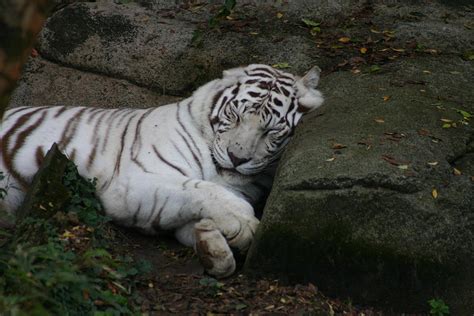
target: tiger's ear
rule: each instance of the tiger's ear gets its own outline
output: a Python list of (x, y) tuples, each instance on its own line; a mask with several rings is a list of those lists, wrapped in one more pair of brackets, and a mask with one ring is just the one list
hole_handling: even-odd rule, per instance
[(317, 87), (319, 82), (321, 70), (318, 66), (315, 66), (309, 70), (301, 79), (303, 83), (307, 88), (314, 89)]
[(318, 85), (320, 77), (321, 70), (317, 65), (308, 71), (304, 76), (296, 81), (296, 86), (298, 90), (297, 96), (298, 98), (298, 111), (302, 113), (307, 113), (312, 111), (321, 106), (324, 101), (324, 99), (320, 91), (315, 89)]
[(234, 68), (226, 70), (223, 71), (223, 79), (225, 79), (233, 77), (238, 78), (245, 75), (245, 73), (244, 68), (240, 67), (236, 67), (238, 68)]

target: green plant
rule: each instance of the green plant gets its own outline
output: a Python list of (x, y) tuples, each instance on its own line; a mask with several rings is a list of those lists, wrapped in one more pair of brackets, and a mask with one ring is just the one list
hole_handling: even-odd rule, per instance
[(220, 282), (213, 278), (203, 278), (199, 280), (199, 284), (204, 287), (207, 292), (212, 296), (217, 296), (217, 295), (222, 288), (224, 287), (224, 283)]
[[(85, 180), (78, 175), (76, 167), (70, 162), (62, 179), (70, 194), (67, 204), (63, 210), (59, 211), (51, 218), (34, 217), (34, 211), (17, 225), (14, 233), (6, 236), (10, 240), (0, 246), (0, 314), (33, 315), (117, 315), (137, 313), (134, 303), (137, 296), (134, 291), (140, 275), (150, 269), (149, 263), (136, 263), (129, 257), (115, 255), (111, 252), (109, 219), (102, 214), (102, 208), (95, 195), (95, 180)], [(42, 201), (41, 205), (49, 201)]]
[(449, 308), (442, 299), (432, 299), (428, 301), (428, 303), (430, 306), (430, 313), (431, 315), (440, 316), (449, 315), (450, 313)]
[(217, 26), (220, 20), (230, 15), (232, 11), (236, 5), (236, 0), (224, 0), (224, 3), (218, 11), (209, 21), (209, 26), (213, 27)]

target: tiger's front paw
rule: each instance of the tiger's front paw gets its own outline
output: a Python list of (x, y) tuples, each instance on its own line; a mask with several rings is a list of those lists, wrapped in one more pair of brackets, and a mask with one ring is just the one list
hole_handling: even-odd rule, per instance
[(240, 252), (245, 253), (249, 248), (257, 228), (259, 221), (253, 214), (253, 208), (252, 213), (244, 212), (224, 212), (213, 218), (214, 221), (219, 229), (226, 239), (230, 247), (238, 249)]
[(195, 224), (195, 250), (199, 258), (207, 273), (219, 278), (227, 277), (235, 271), (236, 265), (232, 252), (225, 238), (217, 228), (215, 222), (209, 219), (204, 219)]

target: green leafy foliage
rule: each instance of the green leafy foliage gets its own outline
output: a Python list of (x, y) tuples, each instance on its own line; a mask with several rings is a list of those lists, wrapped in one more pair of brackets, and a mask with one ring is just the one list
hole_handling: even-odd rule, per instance
[(236, 5), (236, 0), (224, 0), (223, 4), (216, 14), (209, 20), (209, 26), (214, 27), (218, 25), (220, 20), (230, 15), (232, 11)]
[(222, 289), (223, 288), (225, 284), (213, 278), (203, 278), (199, 280), (199, 284), (204, 287), (204, 289), (209, 295), (213, 296), (217, 296), (221, 288)]
[(432, 299), (428, 301), (428, 303), (431, 309), (430, 310), (430, 314), (433, 315), (438, 316), (442, 316), (449, 315), (450, 313), (449, 308), (442, 299)]
[(321, 32), (320, 23), (309, 19), (304, 18), (300, 21), (302, 21), (306, 27), (310, 28), (310, 34), (314, 36)]
[(109, 251), (110, 234), (109, 219), (102, 214), (102, 208), (95, 195), (95, 180), (87, 181), (79, 176), (75, 166), (70, 162), (62, 180), (71, 193), (68, 203), (63, 212), (59, 212), (52, 218), (47, 219), (28, 216), (18, 224), (13, 234), (7, 235), (9, 240), (0, 247), (0, 314), (27, 315), (111, 315), (137, 314), (133, 300), (137, 298), (134, 291), (140, 275), (150, 270), (150, 263), (135, 263), (131, 258), (114, 255)]
[(272, 67), (279, 69), (285, 69), (290, 68), (292, 67), (288, 64), (290, 63), (284, 62), (279, 62), (281, 63), (273, 64)]

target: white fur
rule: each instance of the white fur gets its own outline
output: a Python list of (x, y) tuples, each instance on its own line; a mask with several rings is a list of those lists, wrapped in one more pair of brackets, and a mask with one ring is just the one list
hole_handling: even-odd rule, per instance
[[(245, 68), (238, 68), (225, 71), (223, 79), (214, 80), (201, 87), (189, 98), (177, 103), (147, 110), (141, 109), (101, 110), (81, 107), (72, 108), (52, 107), (41, 110), (37, 108), (14, 108), (7, 112), (0, 132), (1, 144), (9, 157), (14, 157), (13, 164), (8, 166), (6, 157), (0, 156), (0, 170), (8, 171), (8, 167), (13, 168), (25, 182), (30, 182), (38, 167), (34, 160), (38, 150), (47, 151), (52, 143), (60, 141), (69, 122), (77, 122), (69, 143), (59, 143), (60, 149), (70, 157), (74, 155), (74, 160), (81, 175), (88, 178), (98, 178), (97, 192), (108, 214), (120, 223), (153, 232), (157, 229), (176, 230), (176, 236), (183, 244), (194, 247), (200, 255), (207, 256), (213, 267), (207, 267), (208, 271), (218, 276), (226, 276), (234, 271), (235, 265), (229, 246), (245, 251), (249, 246), (258, 224), (251, 204), (263, 196), (258, 187), (271, 184), (271, 171), (269, 158), (264, 157), (265, 141), (258, 118), (254, 115), (252, 119), (243, 114), (244, 123), (219, 136), (218, 146), (226, 147), (220, 150), (227, 151), (235, 145), (233, 141), (240, 138), (242, 145), (234, 151), (253, 159), (233, 170), (219, 169), (232, 167), (226, 152), (222, 158), (214, 151), (217, 137), (209, 118), (216, 93), (244, 81), (248, 74), (258, 67), (270, 67), (263, 65), (251, 65)], [(310, 70), (310, 77), (295, 78), (294, 86), (298, 100), (307, 109), (313, 110), (322, 104), (323, 99), (319, 91), (315, 90), (317, 83), (314, 70)], [(2, 205), (11, 211), (17, 208), (23, 199), (24, 191), (20, 180), (10, 176), (0, 186), (8, 185), (8, 194)], [(21, 132), (28, 135), (21, 146), (13, 152), (16, 142), (21, 139)], [(23, 117), (28, 120), (9, 134), (16, 122)], [(27, 129), (41, 119), (41, 123), (31, 132)], [(251, 171), (256, 164), (262, 167), (256, 173)], [(88, 163), (94, 147), (95, 151), (93, 162)], [(295, 125), (302, 114), (297, 112), (295, 116)], [(220, 165), (214, 165), (213, 154)], [(288, 104), (284, 104), (282, 111), (288, 110)]]

